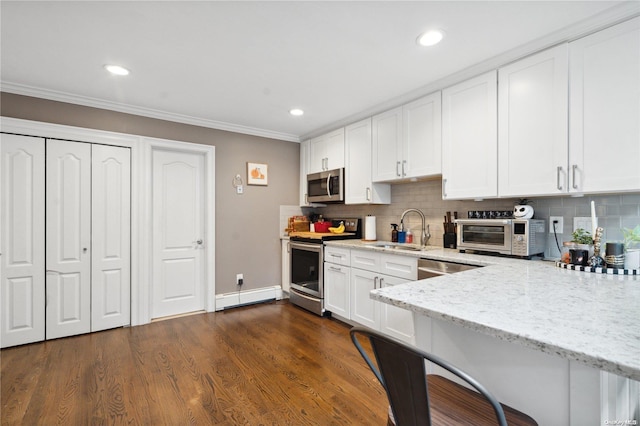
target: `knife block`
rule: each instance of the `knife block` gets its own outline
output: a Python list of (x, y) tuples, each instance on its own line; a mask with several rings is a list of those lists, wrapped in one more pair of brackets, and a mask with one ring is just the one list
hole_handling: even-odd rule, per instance
[(443, 236), (443, 247), (445, 248), (456, 249), (457, 247), (457, 234), (455, 233), (444, 233)]

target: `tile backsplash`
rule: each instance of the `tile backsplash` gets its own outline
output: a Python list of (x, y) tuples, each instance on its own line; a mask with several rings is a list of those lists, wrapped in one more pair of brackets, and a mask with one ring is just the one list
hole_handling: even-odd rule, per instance
[[(353, 216), (363, 218), (368, 215), (376, 216), (376, 232), (378, 240), (391, 240), (391, 223), (399, 223), (402, 213), (409, 208), (416, 208), (423, 212), (430, 227), (431, 238), (428, 245), (443, 246), (443, 228), (444, 216), (447, 211), (457, 211), (460, 218), (467, 217), (468, 210), (512, 210), (520, 199), (495, 199), (479, 201), (468, 200), (464, 201), (444, 201), (441, 196), (441, 179), (391, 185), (391, 205), (329, 205), (325, 207), (313, 209), (304, 208), (304, 212), (316, 211), (328, 217), (344, 217)], [(548, 228), (549, 216), (563, 216), (563, 225), (562, 234), (558, 234), (558, 242), (569, 241), (573, 230), (573, 217), (591, 217), (591, 201), (595, 202), (598, 225), (604, 228), (603, 242), (620, 241), (622, 237), (621, 228), (633, 228), (640, 223), (640, 193), (628, 193), (578, 197), (567, 196), (528, 198), (535, 211), (534, 219), (545, 219)], [(405, 217), (405, 227), (410, 229), (419, 238), (421, 220), (418, 215), (410, 213)], [(559, 252), (553, 234), (547, 234), (545, 257), (552, 258), (559, 258)]]

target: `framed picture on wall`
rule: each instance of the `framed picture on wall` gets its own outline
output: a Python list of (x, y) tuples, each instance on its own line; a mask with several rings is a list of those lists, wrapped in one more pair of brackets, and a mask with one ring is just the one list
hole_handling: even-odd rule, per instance
[(268, 164), (259, 163), (247, 162), (247, 184), (252, 185), (262, 185), (264, 186), (268, 185)]

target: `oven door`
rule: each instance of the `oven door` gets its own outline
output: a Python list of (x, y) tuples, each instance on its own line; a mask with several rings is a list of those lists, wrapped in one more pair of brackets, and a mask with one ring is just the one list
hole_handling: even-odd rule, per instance
[(503, 219), (460, 219), (455, 222), (458, 226), (458, 235), (457, 248), (461, 250), (468, 250), (483, 251), (511, 255), (512, 221)]
[(290, 256), (291, 278), (290, 287), (299, 292), (321, 299), (323, 298), (323, 243), (307, 243), (292, 241), (290, 243)]

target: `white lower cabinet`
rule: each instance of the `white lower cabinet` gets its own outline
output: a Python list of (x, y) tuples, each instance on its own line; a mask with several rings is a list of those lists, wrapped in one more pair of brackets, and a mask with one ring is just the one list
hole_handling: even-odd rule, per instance
[(391, 336), (409, 343), (414, 343), (415, 339), (414, 333), (413, 316), (411, 312), (397, 307), (379, 302), (371, 299), (369, 294), (371, 290), (399, 284), (417, 279), (417, 258), (360, 250), (351, 250), (351, 273), (350, 277), (351, 293), (351, 315), (350, 319), (360, 324), (385, 333)]
[(324, 257), (325, 261), (323, 270), (325, 309), (333, 314), (346, 319), (350, 319), (350, 250), (348, 249), (333, 247), (325, 247)]

